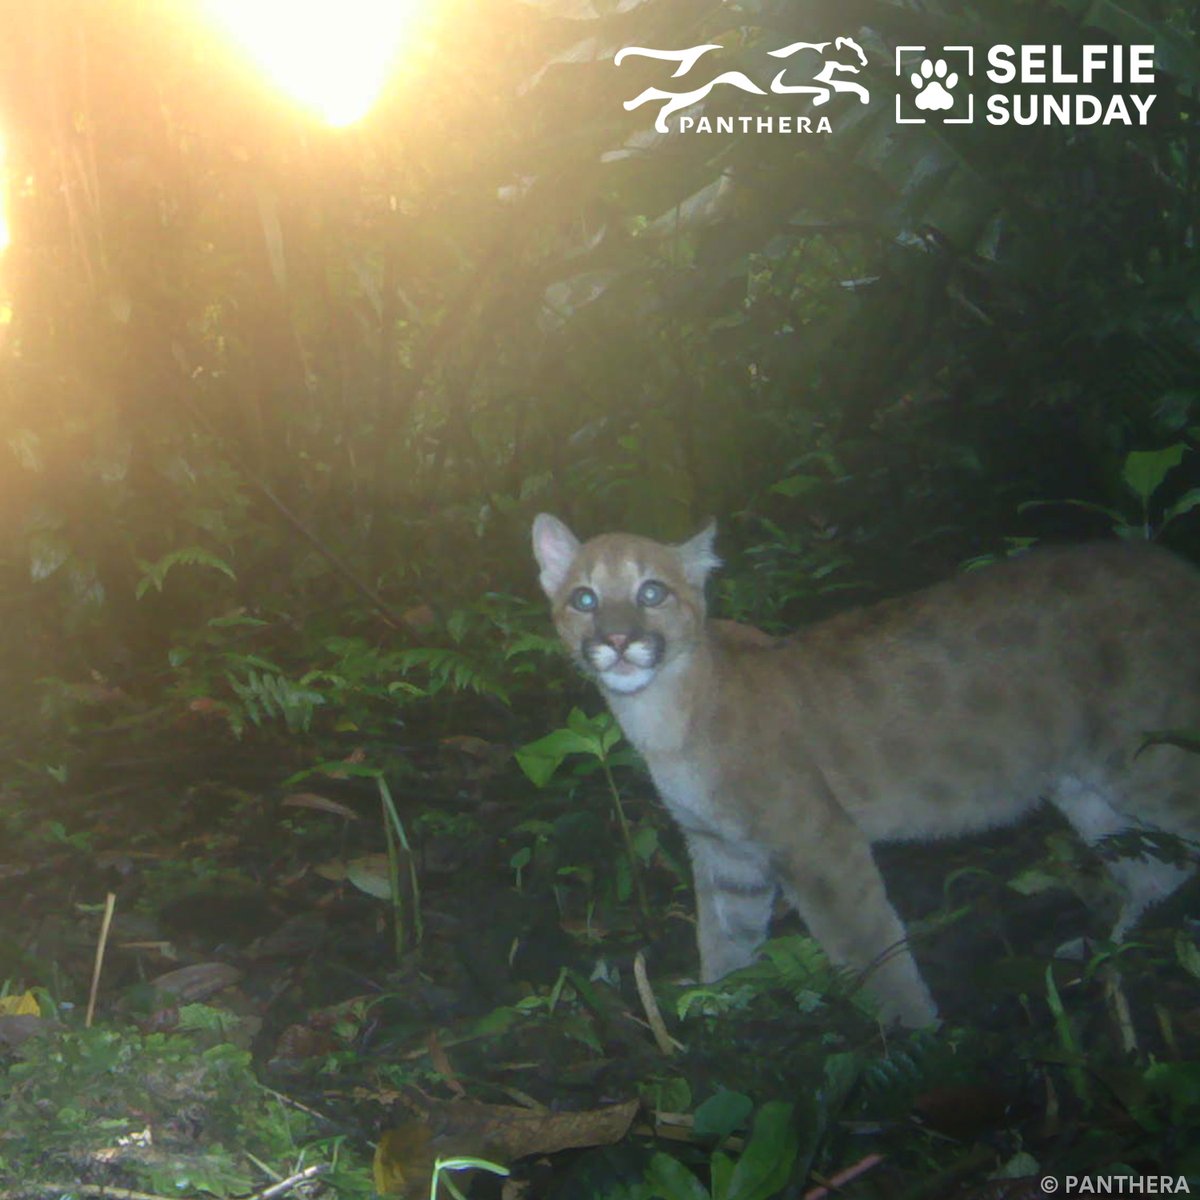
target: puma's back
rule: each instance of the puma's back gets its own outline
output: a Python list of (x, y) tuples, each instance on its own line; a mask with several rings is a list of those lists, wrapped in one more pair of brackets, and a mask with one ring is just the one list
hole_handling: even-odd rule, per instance
[[(750, 670), (777, 698), (765, 736), (798, 730), (843, 805), (872, 839), (934, 837), (1009, 821), (1039, 796), (1077, 793), (1086, 786), (1123, 786), (1147, 731), (1195, 726), (1200, 718), (1200, 576), (1186, 563), (1156, 548), (1113, 543), (1040, 551), (1009, 563), (979, 570), (913, 595), (843, 614), (780, 643), (774, 664)], [(1168, 748), (1145, 751), (1138, 764), (1138, 818), (1167, 826), (1200, 816), (1194, 757)]]
[[(533, 528), (535, 549), (560, 635), (581, 666), (595, 677), (626, 734), (642, 752), (665, 801), (687, 836), (695, 870), (703, 974), (710, 980), (748, 961), (763, 935), (776, 885), (781, 885), (833, 958), (864, 969), (883, 957), (871, 980), (887, 1011), (913, 1024), (933, 1016), (932, 1003), (901, 941), (904, 936), (868, 850), (872, 841), (940, 837), (1012, 822), (1041, 797), (1051, 799), (1089, 842), (1133, 826), (1151, 826), (1194, 838), (1200, 835), (1200, 758), (1170, 745), (1141, 749), (1146, 731), (1200, 727), (1200, 575), (1180, 560), (1154, 547), (1105, 544), (1044, 551), (958, 577), (914, 595), (843, 614), (784, 640), (706, 617), (703, 582), (714, 565), (711, 529), (678, 547), (615, 533), (581, 544), (555, 518), (541, 517)], [(1123, 934), (1147, 905), (1176, 887), (1186, 872), (1154, 860), (1123, 859), (1112, 867), (1127, 896), (1115, 933)]]

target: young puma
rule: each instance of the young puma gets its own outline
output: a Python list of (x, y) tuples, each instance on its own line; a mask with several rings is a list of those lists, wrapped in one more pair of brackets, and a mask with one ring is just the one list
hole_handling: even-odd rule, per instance
[[(1145, 731), (1200, 727), (1200, 573), (1161, 549), (1113, 543), (1044, 550), (943, 583), (911, 596), (840, 615), (784, 640), (705, 615), (704, 582), (716, 565), (713, 525), (678, 546), (618, 532), (581, 543), (561, 521), (543, 513), (533, 524), (533, 548), (558, 631), (577, 663), (596, 680), (626, 736), (642, 754), (664, 801), (685, 835), (694, 871), (702, 978), (709, 982), (749, 962), (763, 938), (779, 886), (834, 961), (864, 971), (886, 1017), (914, 1027), (935, 1019), (936, 1008), (904, 942), (905, 930), (889, 901), (870, 847), (876, 841), (939, 838), (1011, 823), (1045, 796), (1089, 843), (1128, 828), (1159, 828), (1193, 839), (1200, 837), (1200, 757), (1166, 744), (1140, 749)], [(1170, 893), (1192, 872), (1152, 858), (1124, 858), (1109, 866), (1125, 897), (1113, 934), (1122, 937), (1146, 907)]]

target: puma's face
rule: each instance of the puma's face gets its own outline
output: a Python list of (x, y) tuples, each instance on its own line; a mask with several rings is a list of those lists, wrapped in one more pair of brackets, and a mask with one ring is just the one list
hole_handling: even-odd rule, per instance
[(695, 643), (703, 625), (705, 610), (703, 591), (705, 577), (718, 561), (712, 551), (713, 526), (682, 545), (665, 545), (632, 535), (606, 534), (582, 545), (562, 522), (544, 513), (533, 524), (533, 544), (543, 588), (551, 601), (554, 620), (560, 636), (577, 662), (607, 690), (626, 695), (643, 690), (655, 677), (661, 668)]
[(568, 586), (565, 602), (555, 606), (555, 621), (561, 635), (580, 663), (609, 690), (625, 693), (640, 691), (652, 678), (664, 660), (669, 643), (673, 650), (679, 645), (679, 596), (661, 576), (666, 573), (651, 566), (647, 571), (633, 563), (598, 560), (585, 567), (575, 576), (580, 582)]

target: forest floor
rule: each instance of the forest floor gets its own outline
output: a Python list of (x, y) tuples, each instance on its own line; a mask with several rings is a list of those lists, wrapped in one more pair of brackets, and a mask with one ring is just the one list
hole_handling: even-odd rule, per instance
[[(238, 742), (209, 713), (158, 727), (104, 714), (54, 750), (31, 747), (1, 780), (0, 935), (0, 1196), (95, 1194), (102, 1184), (148, 1196), (331, 1195), (429, 1195), (435, 1164), (467, 1156), (512, 1173), (437, 1174), (471, 1196), (629, 1200), (1039, 1196), (1041, 1177), (1150, 1177), (1200, 1189), (1200, 952), (1184, 914), (1195, 888), (1157, 912), (1126, 947), (1091, 941), (1073, 958), (1053, 954), (1094, 925), (1080, 902), (1100, 873), (1049, 814), (1015, 835), (885, 851), (880, 860), (946, 1020), (936, 1029), (905, 1034), (881, 1029), (854, 983), (831, 972), (794, 918), (782, 914), (762, 962), (716, 986), (696, 986), (691, 894), (680, 843), (643, 773), (613, 760), (577, 763), (540, 789), (515, 764), (511, 722), (491, 721), (479, 705), (468, 730), (397, 731), (382, 784), (352, 739), (249, 736)], [(85, 1027), (96, 962), (95, 1017)], [(631, 835), (623, 842), (613, 788)]]

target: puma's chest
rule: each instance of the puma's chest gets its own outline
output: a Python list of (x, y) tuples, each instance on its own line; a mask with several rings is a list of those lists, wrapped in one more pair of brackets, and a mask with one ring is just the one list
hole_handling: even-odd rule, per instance
[(685, 759), (657, 760), (652, 757), (648, 761), (651, 775), (659, 795), (676, 821), (684, 828), (723, 834), (735, 832), (736, 824), (720, 812), (715, 800), (715, 790), (711, 773), (694, 760)]
[(659, 795), (675, 820), (686, 829), (724, 836), (737, 836), (741, 824), (722, 811), (719, 802), (716, 769), (697, 749), (682, 705), (662, 703), (660, 697), (643, 693), (627, 697), (610, 697), (610, 704), (626, 736), (644, 758)]

